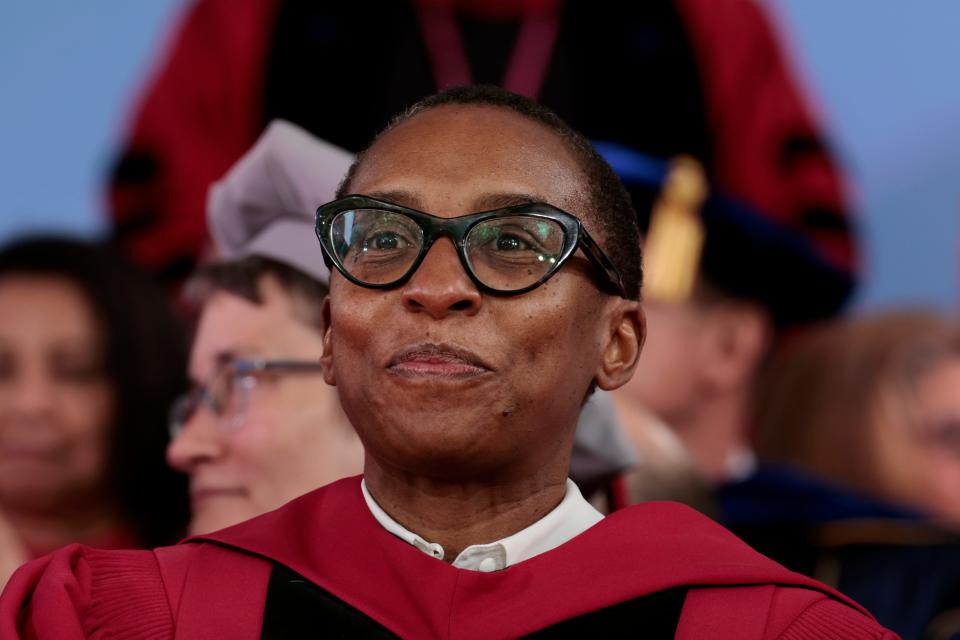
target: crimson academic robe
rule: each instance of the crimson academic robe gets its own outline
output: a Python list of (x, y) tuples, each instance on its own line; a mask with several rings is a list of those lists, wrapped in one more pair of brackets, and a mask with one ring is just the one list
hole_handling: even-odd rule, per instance
[(16, 573), (0, 600), (0, 638), (111, 639), (225, 638), (376, 637), (487, 639), (533, 635), (539, 637), (615, 637), (723, 639), (893, 639), (860, 606), (815, 581), (790, 572), (753, 551), (723, 528), (684, 506), (652, 502), (620, 511), (558, 548), (498, 572), (484, 573), (456, 569), (423, 553), (385, 531), (372, 516), (363, 499), (358, 478), (349, 478), (312, 492), (278, 510), (226, 530), (153, 551), (99, 551), (76, 545), (26, 565)]

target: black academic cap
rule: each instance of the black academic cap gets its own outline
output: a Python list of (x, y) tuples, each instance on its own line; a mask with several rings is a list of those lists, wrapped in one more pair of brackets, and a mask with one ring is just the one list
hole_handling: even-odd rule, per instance
[[(777, 326), (782, 327), (814, 321), (836, 315), (849, 299), (857, 283), (856, 272), (832, 257), (825, 247), (818, 245), (816, 232), (800, 223), (791, 227), (742, 201), (719, 192), (711, 186), (711, 191), (700, 211), (705, 236), (700, 263), (700, 275), (711, 285), (730, 296), (757, 301), (769, 310)], [(655, 158), (619, 144), (594, 141), (594, 146), (613, 168), (630, 193), (637, 213), (642, 234), (648, 229), (651, 212), (670, 169), (670, 163), (667, 159)], [(852, 245), (855, 239), (849, 228), (840, 230)]]

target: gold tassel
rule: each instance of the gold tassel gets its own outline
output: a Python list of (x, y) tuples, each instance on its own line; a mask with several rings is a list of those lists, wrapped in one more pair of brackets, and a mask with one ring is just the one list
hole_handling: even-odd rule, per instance
[(688, 156), (678, 156), (672, 162), (661, 193), (653, 209), (644, 249), (644, 287), (648, 297), (659, 301), (679, 303), (688, 300), (693, 291), (699, 268), (705, 232), (699, 209), (708, 195), (708, 187), (702, 166), (696, 159)]

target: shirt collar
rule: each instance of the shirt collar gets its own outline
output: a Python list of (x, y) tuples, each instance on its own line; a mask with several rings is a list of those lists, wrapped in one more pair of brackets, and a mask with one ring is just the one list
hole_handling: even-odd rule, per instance
[[(584, 499), (575, 483), (567, 478), (565, 495), (560, 504), (538, 521), (520, 531), (495, 542), (472, 545), (463, 550), (452, 563), (454, 567), (485, 572), (499, 570), (528, 559), (557, 547), (583, 532), (601, 520), (603, 516)], [(373, 516), (387, 531), (433, 557), (443, 560), (444, 550), (440, 544), (429, 542), (404, 527), (388, 515), (376, 502), (366, 488), (365, 481), (361, 481), (361, 488), (365, 501)]]

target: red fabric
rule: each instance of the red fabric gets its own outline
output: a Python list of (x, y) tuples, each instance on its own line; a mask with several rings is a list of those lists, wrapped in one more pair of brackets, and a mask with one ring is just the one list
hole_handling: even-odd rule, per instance
[[(893, 639), (855, 604), (813, 580), (791, 573), (756, 553), (723, 528), (684, 506), (654, 502), (621, 510), (559, 548), (499, 572), (481, 573), (457, 569), (427, 556), (383, 530), (365, 506), (357, 478), (350, 478), (316, 491), (264, 516), (173, 549), (150, 552), (93, 552), (76, 546), (27, 565), (16, 574), (0, 601), (0, 638), (53, 638), (71, 640), (83, 638), (95, 614), (100, 637), (123, 637), (114, 630), (147, 613), (159, 621), (163, 612), (180, 624), (191, 615), (199, 631), (177, 630), (183, 637), (224, 637), (217, 626), (235, 615), (247, 626), (229, 637), (257, 637), (270, 564), (257, 559), (260, 555), (286, 565), (405, 638), (513, 638), (575, 616), (675, 586), (694, 585), (680, 621), (687, 638), (744, 639), (742, 631), (752, 626), (763, 633), (756, 638), (782, 638), (791, 629), (836, 629), (837, 638)], [(89, 575), (100, 575), (113, 595), (125, 589), (129, 596), (103, 602)], [(744, 606), (748, 594), (768, 594), (769, 605), (758, 609)], [(158, 578), (144, 578), (143, 567), (159, 562)], [(101, 614), (108, 605), (118, 609), (111, 620)], [(217, 544), (244, 550), (244, 555), (220, 548)], [(141, 638), (165, 638), (161, 630)], [(204, 629), (203, 612), (211, 615)]]
[(164, 596), (164, 588), (154, 556), (151, 551), (102, 551), (74, 544), (52, 554), (26, 564), (14, 574), (0, 598), (0, 639), (78, 640), (88, 638), (110, 638), (114, 640), (166, 640), (172, 637), (173, 627), (169, 606)]
[[(833, 162), (823, 149), (803, 154), (802, 160), (785, 165), (782, 157), (784, 141), (792, 137), (821, 139), (820, 130), (800, 90), (770, 23), (756, 0), (675, 0), (691, 34), (691, 41), (699, 63), (715, 153), (715, 180), (721, 187), (773, 217), (789, 228), (804, 228), (801, 212), (819, 207), (846, 213), (844, 189)], [(815, 244), (830, 262), (853, 274), (858, 270), (856, 248), (847, 235), (809, 229)]]
[[(771, 585), (739, 586), (734, 598), (726, 594), (716, 597), (717, 589), (694, 589), (690, 591), (684, 604), (686, 615), (682, 616), (675, 637), (681, 640), (707, 640), (710, 633), (717, 633), (726, 629), (736, 629), (743, 640), (763, 638), (766, 630), (768, 613), (777, 587)], [(811, 591), (808, 596), (812, 599), (822, 597), (816, 592)], [(751, 612), (744, 617), (744, 611)]]
[[(141, 152), (162, 160), (146, 191), (139, 185), (114, 184), (110, 194), (110, 209), (115, 225), (121, 228), (145, 227), (142, 233), (132, 232), (124, 236), (128, 248), (140, 265), (156, 273), (175, 256), (201, 256), (208, 238), (204, 213), (207, 189), (252, 145), (262, 128), (260, 109), (270, 33), (279, 0), (206, 0), (194, 3), (182, 22), (159, 70), (148, 87), (138, 107), (125, 153), (135, 155)], [(160, 216), (155, 220), (137, 220), (146, 210)]]
[(175, 613), (177, 636), (194, 640), (258, 640), (264, 615), (265, 595), (272, 565), (252, 556), (234, 553), (229, 550), (209, 545), (197, 548), (186, 545), (177, 548), (185, 550), (179, 556), (167, 555), (161, 562), (161, 569), (167, 569), (167, 575), (179, 569), (187, 572), (181, 588), (168, 588), (168, 600), (177, 603)]

